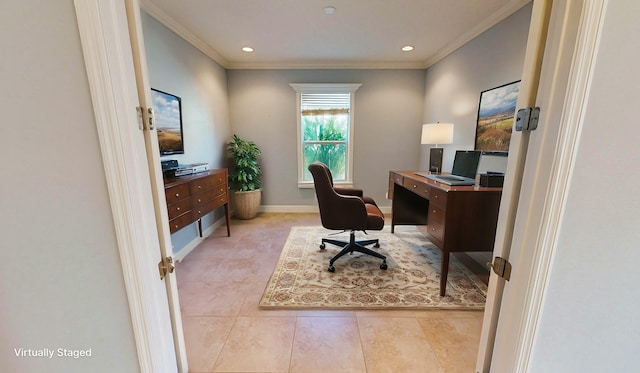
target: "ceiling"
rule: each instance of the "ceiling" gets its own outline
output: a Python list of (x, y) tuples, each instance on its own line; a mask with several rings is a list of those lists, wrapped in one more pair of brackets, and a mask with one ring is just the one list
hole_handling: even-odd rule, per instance
[[(433, 64), (527, 4), (531, 0), (140, 0), (142, 9), (189, 42), (227, 69), (308, 68), (426, 68)], [(325, 14), (324, 9), (327, 5), (335, 8), (335, 14)], [(414, 51), (403, 52), (401, 48), (407, 45), (414, 46)], [(250, 53), (241, 51), (245, 45), (255, 50)]]

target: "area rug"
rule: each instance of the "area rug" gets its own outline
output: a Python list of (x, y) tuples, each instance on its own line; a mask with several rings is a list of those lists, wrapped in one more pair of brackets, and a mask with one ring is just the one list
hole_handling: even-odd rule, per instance
[(260, 308), (267, 309), (281, 308), (296, 309), (461, 309), (476, 310), (484, 308), (487, 287), (452, 255), (450, 261), (446, 294), (443, 298), (439, 294), (441, 251), (414, 226), (396, 226), (393, 235), (386, 226), (383, 231), (371, 231), (366, 237), (362, 232), (357, 233), (356, 239), (379, 238), (381, 248), (374, 249), (387, 257), (388, 270), (380, 270), (381, 260), (361, 253), (343, 256), (334, 263), (335, 273), (327, 272), (329, 259), (340, 251), (339, 247), (329, 244), (322, 251), (319, 247), (322, 237), (328, 237), (348, 241), (349, 232), (338, 234), (320, 227), (293, 227), (283, 249), (277, 264), (260, 301)]

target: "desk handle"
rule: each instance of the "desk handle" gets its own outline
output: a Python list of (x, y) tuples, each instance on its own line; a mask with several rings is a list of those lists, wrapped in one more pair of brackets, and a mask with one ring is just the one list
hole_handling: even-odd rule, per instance
[(418, 187), (417, 186), (415, 183), (413, 186), (414, 189)]

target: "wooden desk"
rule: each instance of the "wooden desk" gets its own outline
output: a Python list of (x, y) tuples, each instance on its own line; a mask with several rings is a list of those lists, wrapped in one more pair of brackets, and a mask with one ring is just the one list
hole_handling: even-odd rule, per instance
[(393, 234), (395, 225), (427, 225), (427, 236), (442, 252), (440, 295), (445, 295), (450, 253), (454, 252), (493, 251), (502, 188), (492, 188), (473, 186), (450, 186), (416, 175), (414, 171), (390, 171), (388, 196), (392, 201), (392, 221), (391, 230)]
[(210, 170), (206, 172), (175, 178), (165, 179), (164, 182), (170, 229), (171, 234), (196, 221), (198, 222), (199, 237), (203, 237), (201, 218), (206, 214), (224, 205), (228, 236), (230, 236), (230, 219), (227, 168)]

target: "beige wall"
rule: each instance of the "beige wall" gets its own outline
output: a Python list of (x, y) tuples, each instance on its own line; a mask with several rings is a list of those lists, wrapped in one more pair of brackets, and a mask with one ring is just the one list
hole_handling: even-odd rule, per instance
[[(226, 143), (231, 136), (227, 87), (227, 74), (226, 70), (146, 13), (141, 13), (150, 83), (151, 87), (179, 96), (182, 100), (182, 107), (185, 154), (162, 156), (161, 160), (176, 159), (180, 164), (201, 163), (208, 163), (211, 168), (227, 167)], [(197, 224), (193, 223), (172, 235), (172, 243), (176, 252), (198, 237)], [(223, 215), (222, 208), (203, 217), (203, 230), (207, 228)]]
[[(463, 46), (427, 70), (425, 85), (424, 123), (450, 122), (455, 124), (453, 145), (441, 145), (444, 149), (443, 170), (451, 171), (455, 150), (462, 149), (474, 149), (478, 105), (481, 92), (508, 83), (521, 79), (532, 5), (528, 4), (506, 19)], [(495, 156), (483, 156), (478, 172), (491, 171), (505, 171), (507, 157)], [(420, 169), (428, 169), (429, 151), (431, 145), (422, 145), (420, 155)]]
[(418, 165), (419, 144), (415, 140), (419, 135), (422, 121), (424, 90), (424, 70), (229, 70), (228, 74), (230, 110), (234, 133), (256, 142), (263, 150), (262, 162), (264, 173), (263, 206), (316, 206), (314, 190), (297, 188), (296, 94), (289, 83), (362, 83), (355, 96), (354, 150), (354, 186), (363, 189), (381, 205), (390, 205), (389, 201), (385, 199), (389, 169), (415, 169)]
[[(12, 372), (137, 372), (139, 368), (110, 207), (98, 138), (73, 4), (72, 0), (44, 1), (25, 0), (4, 3), (0, 18), (1, 81), (4, 94), (0, 104), (3, 119), (0, 128), (0, 147), (3, 153), (0, 188), (0, 251), (2, 255), (0, 277), (0, 371)], [(17, 357), (15, 349), (92, 349), (92, 358), (54, 358)]]

